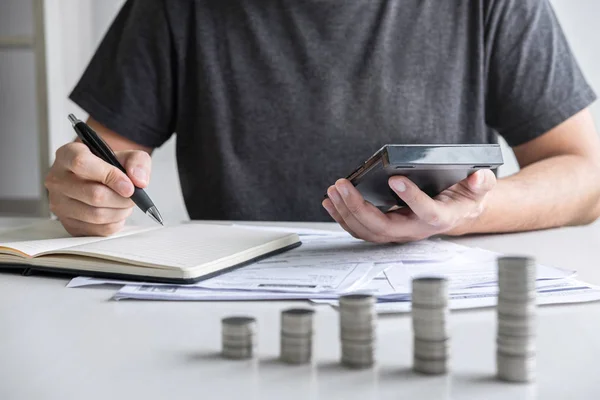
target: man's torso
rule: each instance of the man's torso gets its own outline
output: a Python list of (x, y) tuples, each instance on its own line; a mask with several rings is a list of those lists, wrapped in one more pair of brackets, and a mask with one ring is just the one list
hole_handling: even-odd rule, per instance
[(484, 43), (485, 11), (480, 1), (374, 0), (182, 0), (166, 2), (176, 53), (176, 106), (177, 154), (182, 187), (190, 217), (196, 219), (299, 220), (330, 220), (321, 203), (327, 187), (346, 175), (384, 144), (435, 143), (490, 143), (496, 141), (496, 134), (485, 125), (486, 65)]

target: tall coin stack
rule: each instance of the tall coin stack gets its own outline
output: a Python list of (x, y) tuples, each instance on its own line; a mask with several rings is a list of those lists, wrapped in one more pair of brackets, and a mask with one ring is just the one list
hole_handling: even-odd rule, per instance
[(346, 366), (353, 368), (370, 368), (374, 363), (374, 354), (376, 338), (376, 324), (377, 316), (375, 310), (376, 297), (363, 294), (353, 294), (340, 297), (339, 301), (340, 323), (341, 349), (342, 356), (341, 363)]
[(310, 363), (312, 356), (313, 318), (314, 310), (308, 309), (295, 308), (282, 311), (281, 316), (281, 330), (280, 357), (283, 362), (294, 364), (301, 364)]
[(535, 261), (528, 257), (499, 257), (498, 261), (498, 283), (499, 287), (497, 309), (497, 351), (496, 355), (497, 367), (497, 377), (502, 380), (513, 382), (528, 382), (535, 379), (536, 359), (535, 337), (536, 333), (536, 268)]
[(433, 375), (447, 373), (449, 356), (449, 335), (447, 327), (447, 322), (449, 314), (448, 301), (448, 284), (446, 279), (442, 277), (423, 277), (412, 279), (412, 322), (414, 339), (413, 344), (413, 368), (416, 372)]
[(223, 357), (233, 359), (247, 359), (253, 357), (255, 349), (255, 340), (257, 328), (257, 324), (255, 319), (251, 317), (239, 316), (235, 316), (222, 319), (222, 353)]

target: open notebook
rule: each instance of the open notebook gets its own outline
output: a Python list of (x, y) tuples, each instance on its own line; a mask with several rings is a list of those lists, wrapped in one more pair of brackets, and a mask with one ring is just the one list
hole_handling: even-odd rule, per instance
[(191, 283), (301, 245), (297, 234), (243, 228), (226, 225), (192, 223), (166, 227), (141, 228), (129, 227), (112, 237), (71, 237), (58, 221), (44, 221), (29, 226), (0, 233), (0, 268), (21, 268), (27, 271), (35, 270), (61, 272), (80, 275), (135, 279), (158, 282)]

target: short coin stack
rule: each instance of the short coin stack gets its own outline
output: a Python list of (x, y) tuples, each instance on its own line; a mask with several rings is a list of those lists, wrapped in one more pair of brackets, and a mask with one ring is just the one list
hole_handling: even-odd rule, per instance
[(512, 382), (528, 382), (535, 379), (536, 360), (535, 356), (536, 314), (536, 267), (535, 262), (532, 258), (524, 257), (499, 257), (498, 262), (498, 283), (499, 287), (497, 309), (497, 351), (496, 355), (497, 367), (497, 375), (499, 379)]
[(222, 319), (222, 353), (223, 357), (234, 359), (245, 359), (252, 358), (254, 354), (256, 345), (255, 340), (257, 328), (257, 324), (255, 319), (251, 317), (239, 316), (235, 316)]
[(341, 350), (342, 355), (341, 360), (343, 365), (353, 368), (370, 368), (374, 363), (374, 356), (376, 337), (376, 324), (377, 316), (375, 310), (375, 304), (376, 300), (374, 296), (363, 294), (353, 294), (340, 297), (339, 302), (340, 324)]
[(447, 326), (447, 322), (449, 314), (448, 303), (448, 284), (446, 279), (442, 277), (424, 277), (412, 279), (412, 322), (414, 339), (413, 344), (413, 369), (417, 372), (427, 374), (445, 374), (448, 370), (449, 348), (449, 336)]
[(280, 357), (283, 362), (294, 364), (301, 364), (310, 363), (312, 356), (313, 320), (314, 310), (298, 308), (284, 310), (281, 314), (281, 330)]

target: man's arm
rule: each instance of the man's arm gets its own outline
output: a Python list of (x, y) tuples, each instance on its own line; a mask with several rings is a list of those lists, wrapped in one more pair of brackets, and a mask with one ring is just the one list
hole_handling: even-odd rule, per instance
[(543, 135), (513, 149), (521, 168), (519, 172), (513, 175), (499, 180), (493, 190), (486, 196), (482, 214), (466, 226), (459, 227), (447, 233), (454, 235), (477, 233), (523, 231), (549, 228), (570, 225), (590, 224), (600, 216), (600, 140), (588, 108)]
[(519, 173), (496, 182), (495, 176), (488, 170), (480, 170), (432, 199), (405, 177), (395, 176), (389, 179), (390, 188), (410, 207), (384, 214), (365, 200), (355, 187), (347, 179), (341, 179), (328, 189), (328, 199), (323, 201), (323, 205), (334, 219), (347, 231), (356, 237), (375, 242), (405, 242), (419, 240), (438, 234), (458, 235), (477, 233), (511, 232), (589, 223), (600, 216), (600, 141), (588, 110), (579, 113), (548, 132), (514, 149), (522, 169)]

